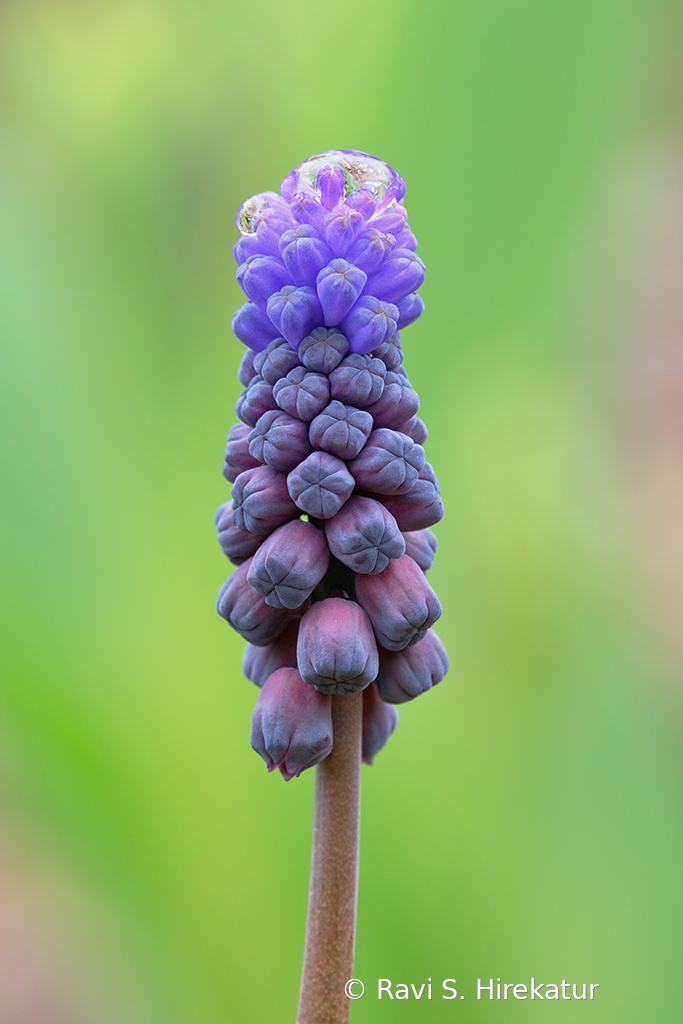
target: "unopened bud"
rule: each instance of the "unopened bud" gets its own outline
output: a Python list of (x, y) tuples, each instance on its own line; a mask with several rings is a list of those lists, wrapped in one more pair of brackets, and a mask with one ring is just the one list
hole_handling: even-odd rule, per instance
[(394, 705), (385, 703), (380, 697), (376, 683), (372, 682), (363, 692), (362, 727), (362, 759), (364, 763), (371, 765), (377, 753), (382, 749), (397, 726), (399, 715)]
[(283, 474), (269, 467), (261, 466), (241, 473), (236, 479), (232, 486), (233, 516), (235, 526), (239, 529), (258, 534), (267, 535), (280, 525), (298, 516), (298, 511), (288, 492), (287, 479)]
[(298, 669), (304, 681), (326, 693), (349, 693), (363, 688), (376, 678), (378, 667), (378, 657), (377, 648), (370, 621), (360, 606), (354, 601), (341, 598), (328, 598), (311, 605), (301, 620), (297, 650)]
[(304, 683), (296, 669), (280, 668), (267, 679), (260, 692), (252, 718), (251, 746), (265, 761), (269, 772), (278, 768), (286, 781), (319, 763), (330, 753), (333, 743), (331, 698)]
[(324, 576), (329, 565), (330, 553), (323, 533), (312, 524), (301, 520), (295, 520), (280, 527), (263, 542), (252, 560), (248, 576), (249, 583), (263, 596), (267, 604), (275, 608), (295, 609), (301, 606)]
[(287, 485), (292, 499), (300, 509), (315, 518), (328, 519), (335, 515), (350, 496), (355, 486), (355, 481), (342, 460), (326, 452), (314, 452), (287, 476)]
[(449, 666), (448, 657), (443, 644), (435, 632), (430, 628), (423, 639), (417, 643), (399, 651), (380, 650), (380, 664), (377, 685), (382, 701), (397, 704), (411, 700), (435, 686), (444, 678)]
[(256, 685), (261, 688), (271, 674), (281, 668), (297, 668), (296, 652), (299, 623), (298, 619), (291, 622), (281, 634), (271, 643), (265, 646), (259, 647), (249, 643), (245, 649), (242, 666), (244, 675)]
[(397, 559), (392, 559), (381, 573), (374, 575), (359, 575), (356, 580), (356, 597), (358, 602), (367, 613), (371, 621), (379, 643), (388, 650), (399, 651), (411, 644), (418, 643), (441, 614), (441, 606), (436, 595), (416, 562), (406, 554)]
[(360, 496), (352, 496), (334, 517), (326, 522), (325, 531), (332, 554), (355, 572), (363, 574), (381, 572), (391, 558), (399, 558), (405, 552), (405, 543), (394, 518), (378, 500)]
[(217, 611), (245, 640), (257, 646), (263, 646), (269, 644), (281, 634), (291, 619), (290, 611), (270, 607), (248, 582), (247, 576), (252, 560), (247, 560), (234, 571), (220, 589), (217, 601)]

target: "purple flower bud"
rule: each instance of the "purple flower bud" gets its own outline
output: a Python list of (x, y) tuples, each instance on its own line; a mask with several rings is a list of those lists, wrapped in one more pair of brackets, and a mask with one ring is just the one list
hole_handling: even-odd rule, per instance
[(392, 235), (385, 234), (375, 228), (368, 228), (360, 234), (347, 253), (348, 260), (369, 275), (377, 271), (382, 264), (389, 256), (395, 246), (395, 241)]
[(268, 467), (259, 467), (241, 473), (234, 482), (232, 489), (234, 525), (239, 529), (261, 535), (268, 535), (279, 526), (298, 516), (298, 511), (289, 495), (287, 487), (287, 478), (281, 473)]
[(358, 456), (350, 463), (349, 468), (359, 487), (376, 494), (397, 495), (410, 491), (417, 479), (419, 471), (423, 468), (425, 461), (424, 449), (405, 434), (385, 428), (372, 431), (365, 446)]
[(416, 562), (406, 554), (400, 558), (392, 559), (381, 573), (374, 575), (359, 575), (356, 579), (356, 598), (371, 620), (378, 642), (389, 650), (398, 651), (412, 644), (418, 643), (441, 614), (441, 607), (437, 597)]
[(419, 444), (423, 446), (429, 435), (429, 431), (423, 421), (417, 416), (413, 416), (398, 428), (402, 433), (406, 434)]
[(322, 233), (323, 225), (323, 220), (326, 212), (321, 203), (311, 195), (301, 192), (296, 195), (293, 200), (291, 206), (291, 210), (294, 220), (298, 223), (312, 225), (318, 232)]
[(425, 275), (424, 262), (414, 253), (407, 249), (401, 249), (397, 248), (373, 275), (368, 277), (366, 290), (369, 294), (381, 296), (384, 301), (398, 303), (408, 295), (417, 291), (424, 281)]
[(399, 302), (397, 305), (398, 312), (397, 325), (399, 329), (403, 329), (411, 324), (420, 317), (424, 310), (424, 303), (420, 296), (415, 293), (411, 293)]
[(312, 605), (301, 619), (297, 649), (297, 659), (299, 671), (305, 682), (326, 693), (351, 693), (363, 688), (375, 679), (378, 669), (378, 651), (370, 622), (366, 614), (355, 601), (338, 598), (328, 598)]
[(383, 499), (383, 503), (395, 518), (401, 531), (415, 531), (435, 525), (443, 518), (443, 505), (438, 484), (429, 463), (425, 463), (425, 467), (420, 472), (413, 488), (404, 495), (390, 496)]
[(325, 239), (331, 250), (333, 256), (343, 257), (363, 227), (365, 222), (361, 213), (345, 205), (339, 205), (325, 215), (323, 222), (323, 228)]
[(265, 312), (268, 299), (272, 293), (279, 290), (284, 286), (293, 283), (290, 275), (281, 259), (271, 255), (250, 256), (244, 263), (240, 265), (236, 273), (237, 281), (249, 299)]
[(385, 385), (381, 396), (368, 410), (372, 416), (375, 426), (396, 429), (417, 413), (420, 403), (419, 396), (409, 383), (406, 377), (393, 371), (388, 371), (385, 378)]
[(373, 421), (370, 414), (334, 400), (311, 422), (309, 434), (310, 441), (314, 447), (328, 452), (344, 460), (353, 459), (360, 452), (372, 429)]
[(330, 210), (337, 206), (340, 202), (344, 193), (345, 179), (344, 173), (342, 168), (329, 165), (324, 165), (317, 173), (316, 185), (320, 193), (321, 201), (326, 210)]
[(328, 379), (325, 375), (308, 371), (302, 366), (298, 366), (281, 378), (274, 386), (274, 396), (278, 406), (286, 412), (302, 421), (309, 422), (325, 408), (329, 402), (330, 396), (330, 387)]
[(299, 624), (299, 620), (295, 619), (286, 628), (271, 644), (261, 647), (248, 644), (244, 653), (242, 666), (244, 675), (256, 685), (261, 688), (272, 673), (281, 668), (297, 668), (296, 652)]
[(394, 519), (380, 502), (366, 497), (352, 496), (335, 516), (326, 522), (325, 531), (330, 550), (335, 557), (357, 573), (369, 574), (381, 572), (391, 558), (398, 558), (404, 554), (405, 542)]
[(236, 311), (232, 318), (232, 330), (239, 340), (255, 351), (259, 351), (265, 348), (268, 344), (277, 334), (269, 317), (254, 302), (247, 302)]
[(403, 363), (403, 353), (400, 341), (400, 332), (398, 331), (375, 350), (373, 354), (383, 361), (387, 370), (395, 370)]
[(362, 759), (365, 764), (372, 765), (374, 758), (386, 743), (398, 724), (398, 712), (393, 704), (387, 704), (380, 697), (376, 684), (373, 682), (363, 690), (362, 729)]
[(433, 630), (429, 629), (424, 637), (419, 642), (400, 651), (381, 650), (379, 661), (379, 674), (377, 678), (377, 687), (382, 700), (394, 704), (399, 704), (411, 700), (430, 689), (441, 681), (448, 670), (449, 664), (448, 657), (442, 642)]
[(249, 434), (248, 441), (248, 449), (251, 456), (259, 462), (283, 472), (289, 472), (311, 453), (312, 449), (308, 436), (308, 425), (285, 412), (271, 410), (261, 416)]
[(330, 753), (333, 743), (331, 698), (306, 685), (295, 669), (281, 668), (272, 674), (265, 683), (259, 695), (252, 720), (251, 747), (263, 758), (269, 771), (278, 768), (286, 781), (299, 776), (301, 772), (319, 763)]
[(232, 426), (228, 434), (228, 442), (226, 447), (223, 468), (223, 475), (229, 482), (233, 482), (240, 473), (248, 469), (255, 468), (260, 462), (249, 453), (248, 436), (251, 428), (246, 424), (240, 423)]
[(258, 375), (252, 379), (248, 386), (239, 396), (236, 406), (236, 413), (241, 421), (253, 427), (263, 413), (271, 409), (277, 409), (277, 404), (273, 395), (273, 388)]
[(242, 236), (232, 248), (233, 256), (238, 265), (242, 265), (248, 259), (253, 256), (259, 256), (263, 255), (261, 248), (255, 233), (254, 234)]
[(307, 224), (301, 224), (295, 230), (285, 232), (280, 242), (280, 250), (285, 266), (295, 284), (299, 286), (313, 286), (319, 271), (329, 262), (333, 255), (330, 249), (320, 237), (314, 226)]
[(233, 564), (240, 565), (254, 554), (263, 541), (263, 537), (236, 528), (233, 519), (233, 502), (229, 500), (220, 506), (215, 515), (215, 520), (218, 531), (218, 539), (224, 553)]
[(281, 634), (291, 619), (291, 613), (285, 609), (276, 609), (267, 605), (264, 600), (247, 581), (247, 576), (251, 563), (250, 558), (233, 571), (220, 589), (217, 602), (217, 611), (244, 639), (257, 646), (263, 646), (271, 643), (277, 636)]
[(312, 524), (301, 520), (295, 520), (280, 527), (266, 540), (262, 543), (252, 560), (248, 576), (249, 583), (265, 598), (266, 603), (275, 608), (295, 609), (300, 607), (325, 575), (329, 564), (330, 553), (323, 533)]
[(295, 367), (299, 365), (299, 359), (295, 351), (284, 338), (277, 338), (255, 357), (254, 364), (255, 369), (269, 384), (273, 385)]
[(369, 220), (375, 213), (377, 209), (377, 203), (373, 192), (371, 188), (364, 185), (350, 194), (346, 200), (346, 205), (351, 209), (358, 211), (365, 221)]
[(274, 293), (268, 301), (268, 315), (279, 331), (296, 350), (301, 342), (313, 329), (322, 323), (323, 315), (316, 293), (312, 287), (301, 287), (285, 286), (281, 291)]
[(381, 359), (374, 358), (356, 353), (347, 356), (329, 376), (331, 393), (333, 398), (359, 408), (372, 404), (377, 401), (383, 391), (386, 368)]
[(339, 258), (333, 260), (318, 273), (316, 281), (316, 288), (324, 316), (325, 325), (332, 326), (339, 324), (349, 312), (360, 295), (367, 280), (365, 273), (345, 260)]
[(404, 535), (406, 553), (419, 565), (423, 572), (427, 572), (433, 564), (437, 548), (437, 537), (427, 528), (415, 531), (407, 531)]
[(280, 212), (267, 210), (258, 225), (256, 235), (262, 252), (278, 256), (280, 252), (280, 241), (283, 234), (294, 227), (294, 222), (289, 209), (285, 203), (286, 216), (282, 216)]
[(386, 338), (395, 333), (397, 328), (398, 310), (396, 306), (390, 303), (385, 303), (372, 296), (363, 296), (339, 326), (348, 340), (351, 352), (368, 353), (383, 343)]
[(389, 203), (373, 217), (370, 226), (384, 232), (389, 232), (394, 235), (403, 230), (407, 223), (407, 212), (404, 206), (397, 203)]
[(311, 335), (303, 340), (299, 348), (299, 357), (308, 370), (325, 374), (329, 374), (340, 362), (347, 353), (349, 348), (347, 339), (335, 329), (318, 328), (313, 331)]
[(255, 354), (253, 350), (247, 348), (244, 353), (241, 359), (237, 375), (240, 382), (246, 389), (253, 378), (258, 372), (254, 369), (254, 358)]
[(287, 476), (287, 485), (292, 499), (300, 509), (315, 518), (328, 519), (335, 515), (352, 493), (355, 482), (342, 460), (324, 452), (314, 452)]

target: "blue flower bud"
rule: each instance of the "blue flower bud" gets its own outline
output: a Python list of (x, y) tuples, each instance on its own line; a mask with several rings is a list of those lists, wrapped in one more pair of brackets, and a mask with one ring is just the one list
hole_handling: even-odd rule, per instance
[(258, 460), (250, 455), (248, 437), (251, 431), (247, 424), (240, 423), (232, 426), (228, 434), (228, 440), (225, 452), (223, 468), (223, 474), (226, 480), (233, 482), (240, 473), (248, 469), (255, 468), (259, 464)]
[(365, 273), (345, 260), (339, 258), (333, 260), (318, 273), (316, 281), (316, 290), (323, 312), (325, 324), (329, 326), (339, 325), (359, 297), (367, 280)]
[(435, 525), (443, 518), (443, 507), (439, 487), (430, 464), (426, 463), (418, 475), (418, 479), (410, 491), (403, 495), (389, 496), (383, 499), (384, 506), (392, 513), (402, 532), (419, 530)]
[(324, 207), (313, 196), (303, 193), (298, 193), (292, 201), (291, 206), (292, 214), (294, 219), (297, 223), (311, 225), (322, 235), (323, 220), (326, 212)]
[(271, 255), (258, 255), (249, 257), (244, 263), (239, 266), (236, 275), (238, 283), (249, 299), (265, 312), (270, 295), (284, 286), (293, 283), (292, 278), (281, 259)]
[(421, 259), (413, 252), (408, 249), (397, 248), (375, 273), (368, 277), (366, 291), (373, 295), (381, 295), (385, 302), (392, 302), (397, 304), (419, 288), (425, 280), (425, 267)]
[(350, 496), (355, 486), (355, 482), (343, 461), (326, 452), (314, 452), (287, 476), (287, 485), (292, 499), (300, 509), (315, 518), (328, 519), (335, 515)]
[(380, 650), (379, 673), (377, 680), (377, 687), (382, 700), (394, 704), (403, 703), (413, 699), (439, 683), (445, 675), (449, 666), (448, 657), (442, 642), (433, 630), (429, 629), (424, 637), (417, 643), (399, 651)]
[(278, 768), (286, 781), (299, 776), (301, 772), (319, 763), (331, 752), (333, 742), (331, 698), (306, 685), (295, 669), (280, 668), (268, 678), (260, 692), (253, 715), (251, 735), (251, 747), (263, 758), (269, 771)]
[(382, 749), (397, 726), (399, 717), (398, 712), (393, 704), (387, 704), (381, 698), (374, 682), (363, 690), (362, 729), (362, 759), (365, 764), (372, 765), (376, 754)]
[(299, 364), (299, 359), (295, 351), (284, 338), (276, 338), (261, 352), (257, 354), (254, 360), (254, 367), (257, 373), (261, 375), (267, 383), (274, 385), (291, 370)]
[(244, 675), (257, 686), (261, 688), (272, 673), (281, 668), (297, 668), (296, 652), (299, 624), (299, 620), (295, 619), (286, 628), (270, 645), (259, 647), (248, 643), (244, 653), (242, 665)]
[(437, 597), (416, 562), (405, 553), (401, 558), (392, 559), (381, 573), (374, 575), (359, 575), (356, 580), (356, 599), (369, 616), (379, 643), (388, 650), (397, 651), (420, 641), (441, 614), (441, 607)]
[(266, 604), (262, 596), (248, 583), (247, 576), (252, 560), (248, 559), (235, 569), (221, 587), (217, 601), (217, 611), (244, 639), (257, 646), (263, 646), (269, 644), (280, 635), (291, 620), (291, 613), (285, 609), (275, 609)]
[(265, 412), (248, 435), (248, 448), (250, 455), (261, 463), (283, 472), (289, 472), (313, 451), (308, 436), (308, 425), (300, 420), (278, 409)]
[(398, 315), (397, 322), (398, 329), (403, 329), (411, 324), (420, 317), (424, 310), (424, 303), (421, 297), (415, 293), (411, 293), (403, 299), (397, 304)]
[(307, 224), (302, 224), (292, 231), (287, 231), (282, 237), (280, 244), (280, 251), (285, 265), (292, 279), (297, 286), (305, 286), (312, 287), (315, 283), (318, 272), (329, 262), (333, 255), (329, 247), (320, 238), (315, 228)]
[(370, 414), (334, 400), (310, 423), (309, 438), (314, 448), (324, 450), (344, 460), (353, 459), (361, 450), (372, 430), (373, 421)]
[(329, 564), (330, 553), (323, 533), (312, 524), (301, 520), (294, 520), (280, 527), (263, 542), (252, 559), (247, 581), (265, 598), (266, 603), (276, 608), (296, 609), (302, 605), (325, 575)]
[(339, 326), (348, 339), (351, 352), (369, 353), (397, 330), (398, 308), (390, 303), (385, 303), (372, 296), (362, 296)]
[(395, 240), (392, 235), (384, 233), (375, 228), (370, 227), (360, 234), (347, 253), (348, 260), (369, 275), (374, 273), (390, 255), (395, 246)]
[(236, 406), (236, 413), (242, 422), (253, 427), (264, 412), (273, 409), (277, 409), (277, 404), (274, 397), (272, 387), (257, 374), (252, 380), (239, 397)]
[(406, 553), (419, 565), (423, 572), (427, 572), (433, 564), (437, 548), (437, 539), (430, 529), (425, 528), (417, 531), (407, 531), (404, 535)]
[(407, 212), (404, 206), (394, 203), (387, 203), (383, 209), (379, 210), (370, 222), (370, 226), (384, 232), (389, 232), (394, 235), (404, 229), (407, 223)]
[(218, 531), (218, 539), (223, 551), (230, 561), (236, 565), (240, 565), (254, 554), (263, 541), (263, 537), (238, 529), (234, 526), (233, 515), (233, 501), (229, 500), (220, 506), (215, 515), (215, 520)]
[(255, 354), (252, 349), (247, 348), (242, 356), (238, 370), (238, 379), (246, 389), (257, 372), (254, 368), (254, 360)]
[(330, 396), (330, 386), (327, 376), (309, 371), (302, 366), (298, 366), (281, 378), (274, 386), (273, 394), (278, 406), (290, 415), (306, 422), (310, 421), (328, 405)]
[(299, 348), (299, 357), (308, 370), (328, 375), (340, 362), (347, 353), (349, 348), (347, 339), (335, 329), (318, 328), (313, 331), (311, 335), (303, 340)]
[(296, 350), (300, 343), (313, 329), (322, 323), (323, 315), (315, 290), (311, 287), (302, 287), (287, 286), (272, 295), (268, 302), (268, 316), (279, 331)]
[(398, 558), (404, 554), (405, 542), (393, 517), (379, 501), (360, 496), (352, 496), (334, 517), (325, 522), (325, 531), (330, 550), (335, 557), (355, 572), (363, 574), (381, 572), (386, 566), (390, 558)]
[(323, 223), (323, 230), (325, 239), (331, 250), (333, 256), (343, 257), (357, 236), (364, 226), (364, 218), (360, 212), (342, 204), (336, 207), (324, 216)]
[(253, 302), (247, 302), (236, 310), (232, 318), (232, 329), (239, 340), (255, 351), (259, 351), (265, 348), (272, 339), (277, 336), (278, 331), (274, 329), (271, 318), (267, 315)]
[(383, 391), (386, 368), (383, 360), (356, 353), (348, 356), (329, 374), (330, 390), (333, 398), (358, 408), (370, 405), (377, 401)]
[(349, 693), (363, 688), (375, 679), (378, 671), (378, 656), (377, 647), (368, 616), (355, 601), (338, 598), (327, 598), (312, 605), (303, 616), (299, 629), (297, 659), (299, 671), (305, 682), (326, 693)]
[(366, 222), (376, 213), (377, 207), (377, 203), (371, 187), (365, 185), (352, 192), (346, 199), (346, 206), (351, 209), (358, 211)]
[(372, 416), (375, 427), (384, 427), (397, 429), (418, 412), (420, 402), (419, 396), (409, 383), (406, 377), (393, 371), (387, 371), (384, 389), (380, 397), (368, 410)]
[(287, 479), (283, 474), (269, 467), (260, 467), (242, 472), (236, 479), (232, 487), (233, 511), (233, 522), (238, 529), (261, 535), (268, 535), (279, 526), (290, 520), (298, 517), (299, 513), (288, 492)]
[(403, 433), (385, 428), (381, 428), (372, 431), (365, 446), (360, 453), (349, 465), (349, 469), (355, 479), (358, 486), (374, 494), (397, 495), (410, 491), (425, 463), (424, 449)]

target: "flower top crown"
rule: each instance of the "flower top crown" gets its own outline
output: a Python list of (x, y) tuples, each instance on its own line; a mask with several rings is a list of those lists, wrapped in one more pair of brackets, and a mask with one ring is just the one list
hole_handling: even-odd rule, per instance
[(335, 328), (347, 338), (351, 353), (367, 354), (398, 335), (398, 331), (418, 318), (425, 307), (417, 292), (425, 277), (424, 265), (416, 253), (417, 242), (410, 229), (403, 201), (405, 182), (388, 164), (364, 152), (336, 149), (311, 157), (300, 164), (281, 182), (281, 192), (262, 192), (245, 201), (237, 212), (237, 225), (242, 235), (232, 250), (238, 263), (237, 280), (249, 300), (235, 312), (232, 323), (236, 336), (253, 351), (262, 351), (276, 338), (283, 337), (294, 349), (317, 328)]

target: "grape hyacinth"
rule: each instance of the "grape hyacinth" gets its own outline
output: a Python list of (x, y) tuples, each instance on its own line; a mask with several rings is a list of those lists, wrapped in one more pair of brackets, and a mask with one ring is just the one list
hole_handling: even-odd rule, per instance
[[(397, 726), (397, 707), (440, 682), (448, 668), (445, 648), (432, 629), (442, 609), (426, 577), (437, 547), (431, 529), (443, 516), (439, 485), (423, 447), (428, 431), (418, 415), (420, 400), (404, 369), (400, 332), (420, 316), (424, 307), (418, 292), (426, 273), (402, 203), (406, 184), (386, 163), (360, 151), (330, 151), (304, 161), (283, 179), (280, 192), (262, 192), (243, 203), (236, 216), (241, 235), (233, 250), (238, 265), (237, 279), (248, 300), (233, 314), (232, 329), (247, 348), (237, 373), (244, 388), (235, 408), (239, 421), (229, 429), (223, 473), (232, 486), (231, 498), (216, 513), (220, 544), (237, 568), (219, 591), (218, 611), (248, 642), (243, 671), (260, 689), (253, 722), (252, 747), (288, 780), (336, 753), (334, 702), (358, 701), (362, 759), (370, 765)], [(316, 1016), (301, 1008), (302, 1022)]]

